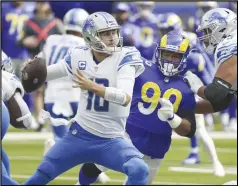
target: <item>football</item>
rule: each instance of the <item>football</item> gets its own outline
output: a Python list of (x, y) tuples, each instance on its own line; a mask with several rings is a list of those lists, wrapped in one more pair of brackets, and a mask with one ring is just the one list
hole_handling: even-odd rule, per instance
[(28, 62), (24, 68), (22, 70), (21, 76), (21, 80), (24, 90), (28, 93), (30, 93), (40, 88), (45, 82), (47, 75), (47, 68), (44, 59), (37, 57), (35, 57), (35, 58)]

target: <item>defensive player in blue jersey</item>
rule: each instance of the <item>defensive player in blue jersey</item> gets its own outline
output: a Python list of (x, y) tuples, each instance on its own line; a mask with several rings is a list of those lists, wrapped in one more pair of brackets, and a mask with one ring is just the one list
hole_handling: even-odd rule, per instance
[[(172, 31), (164, 36), (162, 38), (156, 49), (155, 56), (156, 62), (152, 63), (144, 59), (145, 71), (138, 77), (136, 79), (133, 92), (130, 114), (127, 120), (126, 130), (133, 145), (144, 155), (143, 158), (149, 167), (149, 177), (147, 183), (147, 185), (153, 184), (152, 183), (159, 169), (161, 163), (166, 153), (170, 149), (172, 130), (174, 129), (179, 135), (183, 136), (192, 137), (196, 130), (195, 114), (193, 113), (196, 103), (194, 95), (188, 88), (181, 75), (182, 71), (186, 68), (186, 63), (190, 48), (189, 40), (176, 31)], [(79, 176), (79, 181), (81, 185), (92, 183), (95, 178), (102, 170), (106, 170), (105, 168), (87, 163), (81, 168)]]
[[(158, 22), (159, 30), (161, 33), (165, 34), (169, 32), (169, 30), (176, 30), (182, 32), (186, 37), (190, 39), (191, 47), (192, 49), (188, 58), (185, 73), (188, 69), (199, 77), (205, 85), (211, 83), (212, 77), (205, 65), (211, 62), (208, 56), (200, 50), (201, 44), (197, 40), (197, 35), (191, 32), (186, 32), (182, 30), (182, 22), (179, 16), (174, 13), (166, 13), (167, 14), (158, 15), (159, 24)], [(183, 164), (192, 164), (199, 163), (200, 159), (198, 149), (197, 137), (200, 139), (206, 151), (211, 158), (214, 166), (214, 174), (218, 176), (224, 176), (224, 169), (218, 158), (213, 140), (208, 134), (205, 128), (204, 116), (200, 114), (196, 114), (196, 118), (197, 128), (196, 134), (190, 139), (191, 151), (187, 158), (183, 162)], [(211, 118), (212, 116), (207, 115)]]

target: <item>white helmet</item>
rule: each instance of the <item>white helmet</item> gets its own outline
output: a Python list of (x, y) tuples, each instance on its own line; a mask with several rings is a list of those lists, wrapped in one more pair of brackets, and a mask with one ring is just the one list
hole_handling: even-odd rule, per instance
[(2, 70), (6, 71), (10, 73), (14, 73), (14, 71), (12, 67), (12, 63), (10, 57), (8, 57), (2, 50), (2, 54), (0, 55), (2, 55), (1, 70)]
[(69, 30), (78, 32), (82, 33), (82, 29), (83, 23), (87, 18), (89, 16), (88, 12), (83, 9), (79, 8), (73, 8), (75, 9), (70, 9), (65, 15), (63, 20), (64, 26), (65, 24), (65, 29), (66, 31)]
[(197, 32), (202, 32), (203, 34), (202, 35), (204, 36), (199, 37), (199, 40), (204, 41), (205, 46), (206, 44), (206, 49), (207, 53), (212, 54), (213, 54), (217, 45), (232, 32), (237, 29), (237, 15), (232, 11), (228, 9), (224, 8), (215, 8), (205, 13), (202, 19), (201, 23), (198, 27)]
[[(122, 49), (122, 39), (120, 36), (120, 27), (114, 17), (110, 14), (106, 12), (96, 12), (92, 14), (88, 16), (88, 17), (85, 21), (83, 26), (83, 30), (82, 34), (85, 41), (93, 50), (98, 52), (110, 54), (110, 55), (114, 52), (121, 51)], [(112, 47), (108, 47), (100, 38), (99, 33), (101, 32), (108, 31), (110, 30), (116, 30), (118, 36), (116, 46)]]

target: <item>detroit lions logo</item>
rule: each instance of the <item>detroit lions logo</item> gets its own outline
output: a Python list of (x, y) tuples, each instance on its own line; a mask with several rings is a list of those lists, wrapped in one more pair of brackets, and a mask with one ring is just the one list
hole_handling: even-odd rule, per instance
[(87, 20), (86, 21), (83, 28), (83, 32), (89, 31), (90, 33), (92, 29), (93, 29), (95, 25), (93, 20), (91, 19)]
[(227, 24), (226, 18), (227, 20), (228, 14), (227, 17), (222, 17), (224, 16), (220, 15), (221, 14), (217, 12), (213, 12), (208, 19), (209, 22), (213, 22), (211, 21), (217, 20), (220, 22), (218, 23), (223, 23)]

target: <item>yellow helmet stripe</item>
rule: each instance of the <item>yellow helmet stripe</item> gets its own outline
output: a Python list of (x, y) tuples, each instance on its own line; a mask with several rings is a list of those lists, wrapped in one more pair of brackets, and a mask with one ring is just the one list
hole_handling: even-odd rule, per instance
[(163, 36), (160, 43), (160, 47), (166, 48), (167, 42), (167, 34)]
[(188, 47), (190, 42), (189, 39), (184, 39), (181, 44), (179, 48), (179, 51), (182, 52), (186, 52), (186, 51)]

